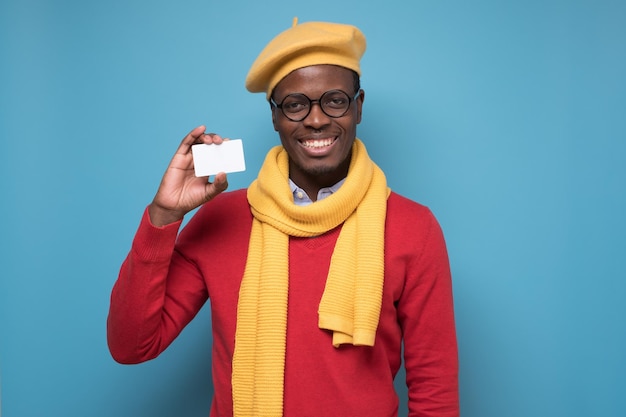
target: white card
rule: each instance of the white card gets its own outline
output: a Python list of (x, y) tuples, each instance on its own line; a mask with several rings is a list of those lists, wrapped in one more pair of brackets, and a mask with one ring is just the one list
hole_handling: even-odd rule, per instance
[(222, 172), (228, 173), (245, 171), (245, 162), (242, 141), (241, 139), (226, 140), (221, 144), (197, 144), (192, 146), (192, 152), (194, 163), (195, 174), (197, 177), (210, 176)]

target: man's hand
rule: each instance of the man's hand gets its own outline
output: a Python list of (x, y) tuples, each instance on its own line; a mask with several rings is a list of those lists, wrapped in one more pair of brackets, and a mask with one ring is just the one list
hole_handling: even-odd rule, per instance
[(226, 189), (228, 185), (225, 173), (218, 173), (215, 177), (213, 182), (209, 182), (207, 177), (195, 177), (191, 146), (198, 143), (212, 144), (210, 143), (220, 144), (225, 140), (217, 134), (205, 134), (205, 126), (199, 126), (194, 129), (184, 138), (166, 170), (158, 190), (148, 210), (152, 224), (160, 227), (181, 220), (187, 213), (213, 198)]

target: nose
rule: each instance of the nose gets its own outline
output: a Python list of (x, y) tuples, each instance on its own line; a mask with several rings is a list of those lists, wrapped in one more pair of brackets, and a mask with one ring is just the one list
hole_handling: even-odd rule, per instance
[(319, 100), (312, 100), (309, 114), (307, 116), (302, 122), (306, 125), (318, 129), (330, 123), (330, 117), (324, 113), (321, 107)]

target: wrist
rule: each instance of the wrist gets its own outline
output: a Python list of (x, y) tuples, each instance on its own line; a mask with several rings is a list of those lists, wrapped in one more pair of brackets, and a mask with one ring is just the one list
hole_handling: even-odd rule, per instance
[(158, 227), (162, 227), (174, 223), (181, 221), (184, 217), (184, 213), (178, 211), (165, 209), (157, 205), (153, 202), (148, 206), (148, 212), (150, 219), (151, 225)]

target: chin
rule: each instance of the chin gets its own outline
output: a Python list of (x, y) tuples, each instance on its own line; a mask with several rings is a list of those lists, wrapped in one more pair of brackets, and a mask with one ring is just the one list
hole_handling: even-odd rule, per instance
[(314, 166), (302, 167), (302, 170), (308, 174), (312, 176), (325, 176), (331, 174), (332, 174), (337, 171), (337, 167), (335, 166), (321, 165), (316, 165), (318, 166)]
[(344, 163), (329, 164), (320, 163), (322, 164), (313, 164), (304, 166), (300, 166), (300, 170), (311, 176), (316, 177), (320, 177), (335, 176), (340, 174), (344, 175), (347, 174), (347, 167), (349, 163), (344, 165)]

